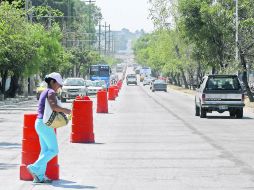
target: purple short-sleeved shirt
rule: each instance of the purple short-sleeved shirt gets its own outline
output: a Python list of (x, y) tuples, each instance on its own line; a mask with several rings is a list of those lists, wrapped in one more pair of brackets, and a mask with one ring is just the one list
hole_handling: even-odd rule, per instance
[(55, 94), (55, 91), (52, 89), (48, 88), (44, 90), (41, 94), (39, 99), (38, 110), (38, 114), (37, 118), (40, 119), (42, 119), (44, 114), (45, 104), (46, 99), (48, 94)]

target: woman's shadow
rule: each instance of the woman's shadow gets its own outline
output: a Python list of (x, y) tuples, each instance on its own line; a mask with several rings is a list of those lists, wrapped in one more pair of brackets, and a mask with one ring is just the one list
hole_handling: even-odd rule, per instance
[(70, 189), (95, 189), (98, 187), (90, 186), (80, 185), (76, 184), (76, 182), (66, 180), (62, 180), (61, 178), (61, 180), (53, 181), (52, 186), (57, 187), (65, 188)]

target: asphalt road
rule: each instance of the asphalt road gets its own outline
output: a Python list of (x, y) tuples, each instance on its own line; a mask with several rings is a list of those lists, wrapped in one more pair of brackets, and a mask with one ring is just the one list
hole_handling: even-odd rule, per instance
[[(124, 86), (116, 101), (109, 101), (109, 114), (98, 114), (94, 112), (94, 130), (96, 144), (70, 144), (70, 126), (58, 130), (60, 176), (61, 180), (55, 182), (51, 185), (33, 185), (32, 182), (19, 181), (19, 167), (21, 160), (21, 149), (23, 113), (36, 111), (36, 100), (15, 106), (0, 108), (0, 172), (1, 190), (20, 190), (79, 189), (128, 190), (226, 190), (239, 190), (254, 189), (254, 129), (253, 122), (254, 114), (245, 110), (243, 119), (231, 119), (228, 113), (222, 114), (208, 114), (208, 118), (203, 119), (194, 116), (194, 96), (183, 94), (169, 89), (167, 93), (163, 92), (151, 92), (148, 86)], [(65, 106), (70, 107), (72, 103), (66, 103)], [(96, 107), (96, 102), (94, 102), (94, 110)]]

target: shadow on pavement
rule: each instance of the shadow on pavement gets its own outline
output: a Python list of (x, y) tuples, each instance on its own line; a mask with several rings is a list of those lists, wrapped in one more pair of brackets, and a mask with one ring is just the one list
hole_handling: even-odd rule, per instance
[[(207, 116), (207, 119), (236, 119), (241, 120), (241, 119), (233, 117), (227, 116)], [(246, 117), (241, 118), (244, 120), (247, 119), (245, 120), (250, 119), (252, 120), (254, 118)]]
[(54, 181), (52, 184), (52, 186), (57, 187), (65, 188), (70, 189), (95, 189), (97, 188), (93, 186), (89, 186), (81, 185), (76, 184), (76, 182), (65, 180), (56, 180), (58, 181)]
[(21, 144), (19, 143), (12, 143), (4, 142), (0, 142), (0, 149), (10, 149), (21, 148)]
[(10, 164), (4, 163), (0, 163), (0, 170), (6, 170), (10, 169), (15, 168), (19, 165), (17, 164)]

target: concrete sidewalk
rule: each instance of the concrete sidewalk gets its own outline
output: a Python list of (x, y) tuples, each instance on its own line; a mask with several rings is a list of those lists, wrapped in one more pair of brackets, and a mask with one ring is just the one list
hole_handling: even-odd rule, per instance
[(0, 101), (0, 107), (5, 106), (11, 105), (15, 105), (29, 101), (34, 100), (37, 98), (34, 96), (27, 96), (29, 97), (20, 96), (18, 97), (14, 98), (8, 98), (2, 101)]

